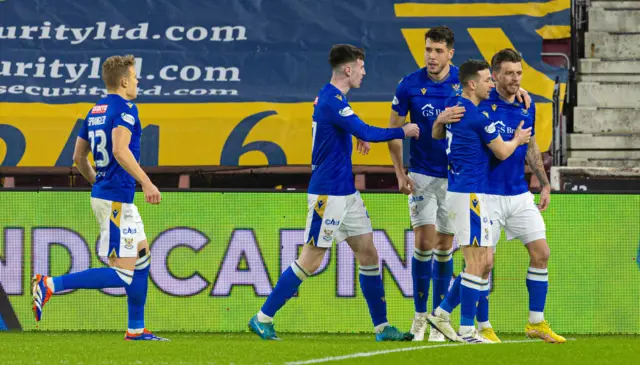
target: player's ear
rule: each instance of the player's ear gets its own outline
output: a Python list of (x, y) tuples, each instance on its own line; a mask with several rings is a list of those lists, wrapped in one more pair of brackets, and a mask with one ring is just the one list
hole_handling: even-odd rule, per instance
[(448, 52), (449, 60), (453, 60), (452, 59), (454, 55), (455, 51), (454, 49), (449, 49)]

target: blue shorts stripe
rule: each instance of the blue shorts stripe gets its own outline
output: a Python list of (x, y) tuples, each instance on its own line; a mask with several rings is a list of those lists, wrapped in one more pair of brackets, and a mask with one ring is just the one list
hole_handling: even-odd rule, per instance
[(469, 245), (476, 246), (481, 246), (481, 231), (482, 233), (481, 224), (481, 217), (472, 210), (470, 212), (470, 220), (469, 222), (470, 228)]
[(119, 251), (121, 239), (121, 235), (120, 228), (116, 226), (113, 221), (109, 221), (109, 245), (108, 256), (111, 257), (115, 254), (115, 257), (120, 257), (120, 253)]
[(317, 247), (318, 240), (322, 224), (322, 217), (318, 214), (316, 210), (314, 210), (310, 227), (309, 234), (306, 240), (307, 245), (310, 243)]

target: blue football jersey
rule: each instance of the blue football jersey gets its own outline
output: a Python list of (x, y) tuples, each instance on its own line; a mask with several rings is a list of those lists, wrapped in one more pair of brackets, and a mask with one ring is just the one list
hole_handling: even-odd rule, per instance
[(447, 158), (444, 142), (431, 137), (432, 126), (440, 113), (444, 111), (446, 100), (461, 89), (458, 76), (458, 68), (450, 65), (450, 71), (447, 77), (440, 81), (434, 81), (429, 78), (426, 68), (421, 69), (406, 76), (398, 84), (391, 108), (401, 116), (410, 115), (410, 121), (419, 125), (421, 133), (418, 140), (412, 139), (410, 143), (410, 166), (409, 171), (440, 178), (447, 178)]
[(492, 152), (486, 145), (500, 136), (495, 126), (484, 113), (469, 100), (461, 96), (457, 96), (450, 99), (447, 103), (447, 108), (459, 105), (467, 109), (459, 122), (446, 125), (446, 132), (447, 154), (449, 163), (448, 178), (448, 191), (464, 193), (485, 193), (489, 172), (489, 162)]
[(115, 94), (109, 94), (98, 102), (91, 110), (83, 123), (78, 136), (83, 139), (89, 141), (96, 166), (96, 181), (92, 188), (91, 197), (126, 203), (133, 203), (136, 184), (135, 179), (118, 163), (113, 154), (112, 129), (119, 127), (127, 128), (132, 134), (129, 148), (138, 162), (140, 157), (140, 142), (142, 129), (136, 105)]
[(314, 109), (312, 125), (312, 174), (308, 189), (309, 194), (344, 196), (352, 194), (356, 192), (352, 168), (352, 134), (363, 141), (374, 142), (380, 142), (404, 138), (404, 132), (402, 128), (379, 128), (365, 124), (354, 112), (350, 106), (345, 95), (333, 85), (327, 84), (321, 90), (314, 104)]
[[(501, 98), (495, 88), (491, 93), (490, 98), (480, 103), (479, 109), (489, 114), (489, 117), (504, 140), (508, 141), (512, 139), (515, 131), (522, 120), (524, 122), (523, 129), (532, 127), (532, 138), (535, 133), (535, 116), (536, 110), (533, 101), (528, 109), (516, 100), (514, 103), (510, 103)], [(524, 177), (524, 167), (527, 150), (527, 145), (520, 145), (511, 156), (502, 161), (494, 157), (490, 161), (490, 171), (486, 193), (497, 195), (517, 195), (528, 192), (528, 185)]]

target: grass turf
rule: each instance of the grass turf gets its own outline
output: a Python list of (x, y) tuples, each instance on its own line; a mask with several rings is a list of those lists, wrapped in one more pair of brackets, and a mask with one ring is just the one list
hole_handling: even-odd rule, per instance
[(122, 333), (106, 332), (0, 332), (0, 364), (186, 364), (288, 364), (316, 360), (320, 363), (338, 364), (417, 363), (443, 364), (454, 363), (485, 364), (629, 364), (640, 362), (640, 336), (567, 336), (573, 340), (561, 345), (546, 344), (540, 341), (526, 342), (526, 337), (519, 335), (502, 335), (501, 340), (515, 342), (496, 345), (470, 345), (419, 343), (376, 343), (372, 335), (282, 334), (283, 341), (263, 341), (251, 334), (157, 333), (170, 338), (171, 342), (124, 342)]

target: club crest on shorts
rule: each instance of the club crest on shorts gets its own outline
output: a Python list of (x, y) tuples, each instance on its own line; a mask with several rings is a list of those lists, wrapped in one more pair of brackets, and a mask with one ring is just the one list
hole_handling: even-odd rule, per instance
[(324, 234), (323, 239), (328, 242), (332, 240), (333, 230), (325, 229), (324, 230)]

